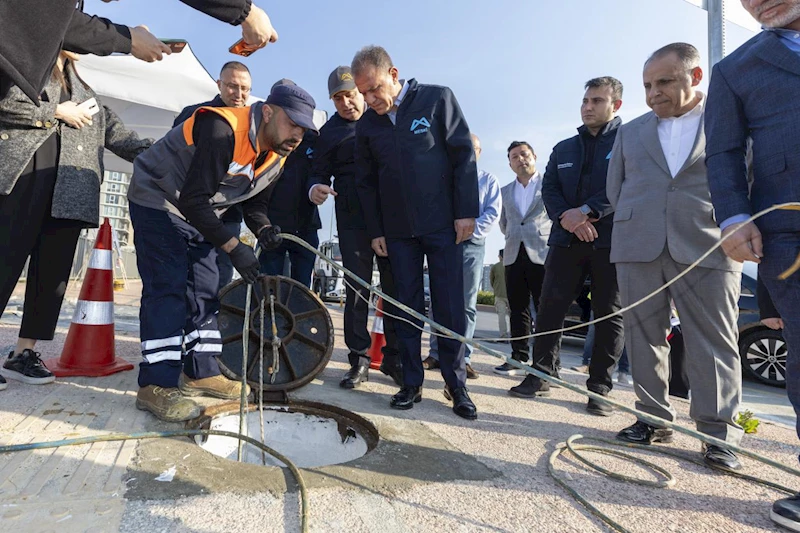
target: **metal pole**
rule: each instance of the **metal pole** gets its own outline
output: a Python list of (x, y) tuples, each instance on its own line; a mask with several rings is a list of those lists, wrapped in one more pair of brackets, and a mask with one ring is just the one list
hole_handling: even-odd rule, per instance
[(725, 54), (725, 19), (724, 14), (725, 8), (724, 4), (725, 0), (704, 0), (704, 7), (708, 12), (708, 27), (709, 49), (709, 66), (712, 67), (724, 58)]

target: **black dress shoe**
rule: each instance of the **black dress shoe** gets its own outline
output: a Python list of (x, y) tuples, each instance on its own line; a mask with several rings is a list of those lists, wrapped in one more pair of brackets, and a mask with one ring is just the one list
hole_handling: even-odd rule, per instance
[(776, 523), (791, 531), (800, 532), (800, 494), (774, 502), (770, 514), (770, 518)]
[(741, 470), (742, 466), (738, 458), (735, 453), (727, 449), (714, 445), (704, 443), (703, 448), (704, 463), (710, 467), (716, 469), (731, 472), (737, 472)]
[(402, 387), (403, 385), (403, 374), (402, 365), (398, 363), (388, 362), (385, 357), (380, 366), (379, 370), (384, 374), (392, 378), (397, 386)]
[(616, 436), (617, 439), (633, 443), (648, 445), (656, 442), (665, 443), (671, 443), (673, 439), (673, 430), (666, 428), (657, 428), (641, 421), (637, 421), (636, 423), (620, 431)]
[(466, 387), (463, 387), (452, 389), (447, 385), (445, 385), (444, 394), (447, 399), (453, 402), (453, 411), (459, 416), (466, 419), (471, 420), (477, 419), (477, 409), (475, 405), (468, 396), (468, 391)]
[(404, 410), (412, 409), (414, 403), (419, 403), (422, 398), (422, 387), (404, 386), (400, 391), (391, 398), (390, 406), (395, 409)]
[(357, 388), (364, 382), (368, 381), (369, 366), (366, 364), (362, 365), (361, 364), (350, 367), (350, 369), (339, 383), (340, 387), (347, 389), (352, 389)]
[(605, 402), (600, 401), (593, 398), (589, 398), (586, 409), (590, 414), (597, 416), (610, 416), (613, 414), (613, 410), (612, 406)]
[(550, 395), (550, 384), (532, 375), (527, 375), (521, 384), (510, 389), (509, 394), (513, 396), (524, 398), (533, 398), (538, 396), (545, 397)]
[(421, 362), (424, 369), (428, 370), (437, 369), (441, 367), (439, 361), (431, 356), (429, 356)]

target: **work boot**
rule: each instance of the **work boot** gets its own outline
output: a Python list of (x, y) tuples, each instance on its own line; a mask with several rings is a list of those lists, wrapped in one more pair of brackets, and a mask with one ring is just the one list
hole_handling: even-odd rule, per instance
[(180, 422), (197, 418), (202, 412), (201, 406), (189, 399), (185, 398), (177, 388), (165, 388), (152, 385), (138, 389), (136, 404), (137, 409), (148, 411), (160, 419), (167, 422)]
[[(241, 382), (228, 379), (224, 376), (220, 375), (197, 379), (193, 379), (181, 372), (178, 385), (178, 388), (183, 395), (191, 397), (198, 396), (208, 396), (221, 399), (230, 400), (241, 399)], [(250, 387), (246, 386), (245, 396), (248, 396), (250, 392)]]
[(367, 382), (369, 379), (369, 365), (368, 363), (352, 365), (350, 369), (340, 381), (339, 386), (346, 389), (354, 389), (360, 387), (363, 382)]

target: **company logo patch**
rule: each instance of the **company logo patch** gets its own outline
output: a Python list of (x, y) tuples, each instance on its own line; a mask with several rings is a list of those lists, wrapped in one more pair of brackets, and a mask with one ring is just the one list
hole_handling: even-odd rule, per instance
[(415, 134), (423, 134), (428, 132), (431, 125), (427, 118), (423, 117), (422, 118), (413, 120), (411, 126), (410, 130)]
[(570, 163), (563, 163), (558, 165), (557, 167), (559, 170), (562, 169), (570, 168), (574, 166), (573, 163), (569, 162)]
[(353, 78), (351, 74), (346, 72), (342, 74), (340, 78), (341, 81), (351, 81), (354, 79)]
[(612, 152), (610, 151), (607, 156), (606, 159), (606, 160), (610, 160), (612, 155)]
[(308, 148), (305, 153), (307, 157), (311, 158), (313, 156), (314, 150), (313, 148)]

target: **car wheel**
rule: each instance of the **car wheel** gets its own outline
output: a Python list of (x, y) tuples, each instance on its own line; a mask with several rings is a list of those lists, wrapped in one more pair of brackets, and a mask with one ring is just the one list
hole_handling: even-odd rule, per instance
[(742, 362), (745, 371), (755, 379), (764, 383), (775, 386), (786, 386), (786, 372), (787, 346), (781, 332), (768, 329), (759, 329), (746, 334), (740, 339), (739, 345)]

